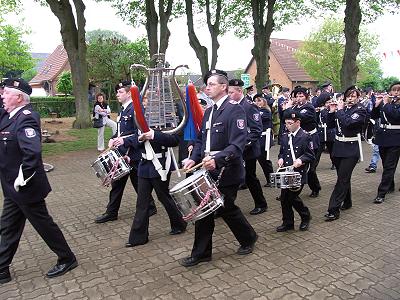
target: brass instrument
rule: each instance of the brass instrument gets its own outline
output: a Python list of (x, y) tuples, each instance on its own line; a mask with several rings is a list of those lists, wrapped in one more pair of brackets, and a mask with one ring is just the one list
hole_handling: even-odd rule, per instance
[[(188, 118), (188, 113), (184, 96), (176, 80), (175, 74), (178, 68), (188, 68), (188, 65), (180, 65), (175, 68), (169, 68), (169, 64), (165, 62), (165, 54), (160, 53), (153, 56), (156, 60), (156, 67), (150, 68), (140, 64), (132, 64), (130, 68), (131, 72), (137, 69), (143, 70), (147, 75), (145, 83), (140, 93), (142, 99), (146, 95), (148, 100), (144, 114), (144, 117), (149, 127), (159, 129), (168, 134), (174, 134), (183, 130)], [(181, 105), (183, 115), (179, 116), (178, 105)], [(135, 122), (138, 123), (135, 112)], [(179, 122), (179, 117), (183, 119)]]
[(280, 84), (276, 83), (272, 84), (271, 84), (270, 88), (272, 96), (275, 100), (277, 100), (280, 92), (282, 91), (282, 86)]

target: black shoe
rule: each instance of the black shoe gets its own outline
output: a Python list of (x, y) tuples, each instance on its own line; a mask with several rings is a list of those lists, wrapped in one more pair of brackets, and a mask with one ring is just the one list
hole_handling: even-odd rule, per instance
[(342, 211), (350, 209), (352, 206), (353, 205), (346, 205), (342, 204), (340, 208), (341, 211), (342, 209)]
[(194, 266), (202, 262), (206, 262), (211, 261), (211, 257), (207, 257), (199, 258), (189, 256), (184, 258), (179, 261), (180, 265), (187, 267)]
[(256, 215), (261, 214), (265, 212), (266, 212), (267, 208), (268, 207), (257, 207), (252, 210), (250, 212), (251, 215)]
[(312, 191), (312, 192), (309, 196), (309, 197), (314, 198), (318, 197), (319, 195), (319, 191)]
[(332, 221), (339, 219), (340, 215), (339, 213), (328, 213), (330, 212), (327, 213), (323, 216), (327, 219), (325, 221), (329, 222)]
[(330, 170), (335, 170), (336, 169), (335, 165), (332, 164), (330, 168)]
[(294, 230), (294, 226), (293, 224), (289, 225), (283, 224), (279, 226), (276, 229), (277, 232), (285, 232), (290, 230)]
[(266, 187), (271, 187), (271, 183), (269, 182), (268, 182), (263, 186)]
[(186, 226), (182, 228), (177, 228), (171, 229), (171, 232), (170, 230), (169, 235), (178, 235), (184, 233), (186, 230)]
[(49, 270), (46, 275), (48, 278), (52, 278), (60, 276), (77, 267), (78, 265), (78, 263), (76, 259), (73, 260), (73, 261), (69, 263), (61, 264), (58, 263)]
[(240, 255), (246, 255), (252, 253), (254, 249), (255, 243), (256, 243), (258, 239), (258, 235), (257, 234), (254, 240), (250, 245), (246, 246), (240, 246), (237, 251), (237, 254)]
[(302, 231), (307, 231), (309, 228), (310, 220), (306, 220), (308, 221), (301, 221), (300, 225), (299, 226), (299, 230)]
[(118, 215), (111, 214), (106, 212), (106, 213), (103, 214), (95, 219), (95, 223), (103, 223), (111, 221), (114, 221), (118, 219)]
[(4, 269), (4, 270), (0, 272), (0, 284), (6, 283), (11, 281), (11, 276), (9, 270), (9, 268), (8, 268)]
[(384, 202), (385, 198), (384, 197), (380, 197), (378, 196), (374, 199), (373, 203), (378, 204), (380, 204)]
[(243, 184), (239, 186), (239, 189), (242, 190), (248, 189), (248, 186), (245, 184)]
[(366, 173), (375, 173), (376, 172), (376, 168), (374, 168), (370, 166), (365, 169)]
[(151, 209), (149, 211), (149, 217), (150, 217), (157, 214), (157, 209), (155, 208)]
[(149, 240), (147, 239), (143, 242), (137, 242), (131, 243), (129, 242), (125, 244), (125, 247), (128, 248), (134, 247), (147, 244)]

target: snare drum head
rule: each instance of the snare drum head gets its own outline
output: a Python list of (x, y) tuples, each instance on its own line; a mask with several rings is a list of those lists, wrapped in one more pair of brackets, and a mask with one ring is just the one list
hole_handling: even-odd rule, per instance
[(207, 170), (202, 169), (202, 170), (197, 171), (187, 178), (183, 180), (174, 186), (170, 191), (172, 193), (173, 193), (182, 189), (189, 185), (193, 182), (202, 177), (206, 171)]

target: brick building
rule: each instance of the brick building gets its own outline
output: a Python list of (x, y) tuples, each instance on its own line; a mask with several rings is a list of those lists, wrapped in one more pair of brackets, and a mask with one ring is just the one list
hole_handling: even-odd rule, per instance
[(59, 76), (63, 71), (69, 71), (70, 67), (67, 54), (62, 44), (61, 44), (49, 55), (43, 64), (34, 78), (29, 82), (32, 88), (32, 96), (55, 96), (57, 92), (56, 88), (56, 84)]
[[(271, 43), (269, 53), (269, 62), (270, 64), (269, 75), (271, 83), (278, 83), (285, 87), (292, 89), (296, 86), (299, 85), (312, 88), (312, 89), (316, 88), (318, 81), (312, 79), (298, 63), (294, 55), (297, 50), (301, 45), (302, 41), (297, 40), (279, 39), (271, 39)], [(256, 63), (254, 58), (252, 58), (244, 72), (250, 74), (250, 83), (254, 85), (256, 73)]]

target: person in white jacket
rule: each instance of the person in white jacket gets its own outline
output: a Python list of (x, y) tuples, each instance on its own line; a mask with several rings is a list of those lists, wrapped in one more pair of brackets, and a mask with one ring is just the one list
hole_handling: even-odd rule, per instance
[(111, 127), (113, 135), (115, 134), (117, 129), (117, 125), (115, 121), (111, 120), (110, 115), (111, 112), (110, 107), (106, 102), (105, 99), (105, 95), (102, 93), (98, 93), (96, 96), (96, 101), (94, 105), (93, 113), (93, 117), (97, 119), (102, 117), (103, 122), (103, 126), (99, 128), (98, 129), (98, 140), (97, 147), (98, 151), (103, 151), (105, 150), (104, 141), (104, 132), (105, 126)]

